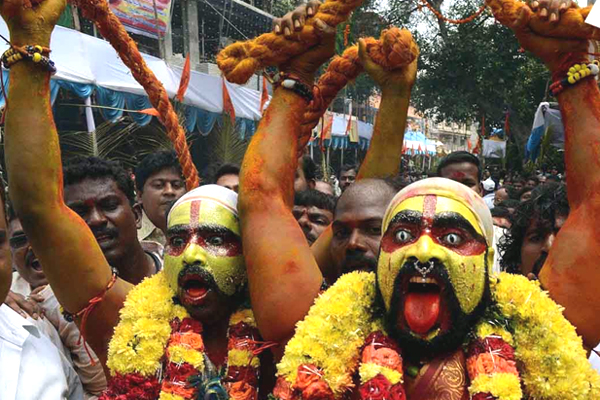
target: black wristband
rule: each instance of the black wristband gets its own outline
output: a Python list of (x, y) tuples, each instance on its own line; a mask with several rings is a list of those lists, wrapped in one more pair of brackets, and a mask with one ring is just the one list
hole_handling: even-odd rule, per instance
[(311, 89), (305, 84), (297, 80), (291, 79), (284, 79), (281, 83), (281, 87), (291, 91), (297, 94), (306, 100), (310, 103), (314, 99), (313, 94)]

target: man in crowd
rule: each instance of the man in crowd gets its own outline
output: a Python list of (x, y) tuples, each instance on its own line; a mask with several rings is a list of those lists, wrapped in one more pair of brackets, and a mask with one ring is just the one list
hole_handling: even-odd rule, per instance
[(139, 200), (142, 202), (143, 211), (142, 224), (138, 232), (138, 240), (143, 241), (152, 241), (164, 246), (165, 242), (166, 218), (166, 212), (175, 201), (183, 195), (186, 191), (180, 165), (174, 151), (163, 150), (148, 155), (137, 165), (135, 176), (135, 182)]
[(68, 361), (79, 377), (84, 391), (84, 398), (88, 400), (96, 399), (106, 388), (106, 380), (104, 372), (95, 355), (90, 351), (86, 351), (80, 339), (80, 333), (75, 323), (66, 321), (60, 311), (60, 307), (45, 277), (40, 263), (34, 253), (20, 222), (9, 203), (6, 210), (11, 258), (16, 270), (13, 274), (13, 283), (9, 294), (18, 305), (6, 303), (17, 312), (22, 306), (34, 315), (43, 315), (33, 322), (41, 332), (45, 334), (55, 346), (65, 354)]
[[(284, 88), (278, 88), (262, 121), (247, 151), (242, 168), (239, 211), (242, 223), (242, 237), (249, 278), (257, 284), (250, 285), (251, 299), (262, 334), (266, 339), (284, 343), (293, 332), (295, 324), (304, 317), (320, 290), (324, 276), (333, 283), (342, 273), (357, 270), (372, 270), (376, 260), (381, 234), (381, 225), (386, 206), (396, 192), (396, 188), (380, 178), (398, 175), (403, 141), (403, 129), (397, 129), (406, 125), (408, 102), (398, 101), (401, 96), (392, 95), (410, 92), (416, 76), (416, 60), (404, 68), (390, 72), (376, 65), (364, 54), (363, 64), (369, 73), (390, 95), (381, 105), (369, 151), (359, 171), (353, 165), (340, 179), (343, 192), (335, 208), (332, 228), (325, 231), (310, 249), (290, 210), (293, 201), (292, 184), (296, 168), (294, 161), (281, 156), (281, 149), (288, 149), (285, 154), (296, 151), (298, 125), (289, 123), (302, 117), (306, 103), (303, 98)], [(322, 43), (313, 50), (287, 65), (288, 73), (301, 77), (306, 84), (312, 85), (314, 72), (331, 53), (331, 48)], [(275, 22), (278, 27), (286, 26), (293, 30), (306, 19), (305, 7)], [(261, 285), (277, 281), (268, 291)], [(265, 252), (268, 241), (271, 256)]]
[(479, 160), (475, 155), (465, 151), (457, 151), (449, 154), (441, 160), (437, 168), (437, 176), (457, 181), (472, 189), (481, 196), (483, 193), (483, 188), (481, 182), (482, 172)]
[(334, 210), (336, 202), (334, 197), (314, 189), (309, 189), (295, 194), (294, 206), (292, 212), (303, 231), (309, 244), (313, 244), (328, 226), (332, 223)]
[(497, 206), (504, 201), (509, 199), (509, 194), (508, 190), (505, 186), (501, 186), (495, 191), (494, 196), (494, 204), (495, 208)]
[(490, 177), (482, 182), (483, 195), (483, 199), (491, 210), (494, 206), (495, 193), (494, 191), (495, 187), (495, 183)]
[(358, 171), (357, 166), (352, 164), (348, 164), (343, 166), (340, 172), (339, 179), (340, 183), (340, 187), (343, 192), (351, 185), (355, 182)]
[[(257, 358), (260, 342), (251, 313), (245, 308), (233, 319), (233, 313), (244, 304), (246, 281), (237, 212), (237, 193), (217, 185), (206, 185), (185, 194), (172, 207), (167, 216), (167, 243), (164, 269), (140, 283), (142, 279), (157, 272), (158, 266), (142, 249), (136, 237), (136, 222), (140, 216), (132, 206), (134, 200), (133, 183), (122, 177), (113, 164), (93, 159), (70, 166), (62, 174), (58, 136), (50, 108), (49, 72), (28, 61), (11, 67), (11, 116), (7, 117), (6, 156), (11, 184), (11, 194), (17, 215), (22, 215), (23, 229), (66, 316), (75, 320), (88, 344), (115, 378), (109, 382), (107, 398), (134, 397), (142, 391), (151, 398), (172, 398), (183, 389), (194, 398), (201, 391), (236, 391), (254, 371), (252, 386), (258, 381)], [(51, 30), (64, 9), (65, 1), (45, 0), (42, 6), (31, 9), (17, 8), (28, 16), (11, 26), (11, 39), (19, 44), (19, 38), (34, 40), (42, 46), (49, 46)], [(207, 380), (198, 385), (187, 380), (190, 368)], [(227, 380), (220, 381), (219, 371), (226, 368), (226, 359), (232, 360), (232, 369), (227, 369)], [(229, 338), (234, 340), (237, 362), (228, 357)], [(243, 374), (234, 374), (237, 367), (244, 367)], [(32, 23), (39, 36), (32, 38)], [(182, 339), (177, 353), (175, 339)], [(25, 118), (23, 113), (32, 114), (37, 118)], [(108, 345), (114, 333), (114, 339), (109, 353)], [(7, 10), (2, 8), (3, 17), (7, 18)]]
[(238, 165), (230, 163), (223, 163), (217, 170), (213, 179), (213, 183), (217, 185), (225, 187), (237, 193), (239, 188), (239, 175), (240, 169)]
[(11, 267), (6, 226), (4, 196), (0, 194), (0, 391), (3, 399), (58, 399), (79, 400), (83, 398), (83, 390), (78, 377), (69, 362), (57, 347), (32, 323), (3, 303), (11, 286)]
[(326, 182), (321, 180), (317, 180), (319, 181), (316, 181), (315, 189), (323, 193), (331, 196), (336, 197), (334, 189), (331, 183)]
[[(134, 183), (128, 173), (118, 163), (93, 157), (75, 159), (66, 164), (63, 171), (64, 187), (64, 203), (73, 211), (82, 218), (92, 232), (109, 264), (118, 271), (121, 278), (130, 283), (136, 284), (159, 271), (162, 266), (162, 257), (157, 253), (146, 253), (137, 237), (137, 230), (142, 218), (140, 208), (135, 203)], [(153, 218), (163, 214), (167, 209), (161, 204), (155, 190), (150, 188), (145, 169), (138, 179), (146, 191), (146, 199), (151, 198), (152, 212)]]

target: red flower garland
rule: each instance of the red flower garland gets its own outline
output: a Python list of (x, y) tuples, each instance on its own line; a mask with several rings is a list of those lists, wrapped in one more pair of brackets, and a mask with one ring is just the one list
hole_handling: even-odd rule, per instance
[[(161, 392), (177, 395), (186, 399), (196, 398), (198, 394), (198, 388), (191, 384), (190, 378), (200, 375), (200, 371), (189, 363), (178, 363), (170, 362), (167, 357), (163, 357), (163, 377), (160, 382), (157, 376), (146, 377), (136, 373), (122, 374), (116, 373), (110, 380), (107, 390), (100, 396), (98, 400), (155, 400), (159, 398)], [(258, 395), (259, 368), (248, 366), (228, 366), (222, 383), (232, 400), (256, 400)], [(166, 349), (171, 345), (182, 345), (192, 348), (203, 348), (203, 344), (200, 336), (203, 330), (201, 322), (189, 317), (182, 320), (176, 318), (170, 322), (171, 334)], [(229, 327), (228, 338), (228, 351), (233, 349), (250, 351), (255, 358), (262, 350), (259, 332), (256, 328), (244, 322), (239, 322)]]

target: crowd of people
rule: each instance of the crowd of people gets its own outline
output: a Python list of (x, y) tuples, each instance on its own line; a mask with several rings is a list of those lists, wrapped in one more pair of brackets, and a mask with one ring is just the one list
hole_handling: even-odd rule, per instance
[[(565, 173), (554, 170), (523, 175), (485, 167), (477, 156), (461, 150), (444, 156), (431, 176), (401, 170), (402, 135), (397, 128), (405, 125), (410, 92), (416, 78), (416, 61), (399, 71), (389, 71), (369, 61), (363, 41), (360, 49), (366, 70), (380, 86), (383, 97), (370, 150), (361, 165), (344, 165), (336, 177), (320, 176), (313, 160), (299, 149), (299, 129), (316, 71), (333, 54), (333, 29), (317, 19), (318, 43), (281, 67), (286, 83), (278, 87), (241, 164), (212, 164), (201, 187), (188, 187), (175, 150), (162, 150), (145, 156), (132, 175), (116, 162), (93, 157), (71, 159), (63, 165), (50, 109), (49, 73), (27, 59), (11, 64), (5, 146), (8, 186), (0, 195), (0, 399), (78, 399), (331, 400), (350, 397), (365, 400), (446, 400), (600, 399), (600, 367), (593, 350), (600, 341), (595, 285), (600, 244), (594, 233), (599, 213), (595, 148), (600, 130), (600, 92), (593, 78), (569, 87), (557, 98), (563, 109), (567, 140)], [(511, 25), (524, 48), (540, 57), (556, 75), (564, 72), (565, 61), (581, 61), (581, 41), (545, 37), (532, 31), (528, 21), (542, 26), (568, 19), (568, 6), (535, 13), (526, 6), (517, 24)], [(65, 5), (59, 0), (44, 0), (43, 6), (1, 7), (15, 46), (34, 43), (47, 48), (53, 26)], [(315, 16), (321, 4), (312, 1), (275, 22), (274, 34), (291, 37)]]

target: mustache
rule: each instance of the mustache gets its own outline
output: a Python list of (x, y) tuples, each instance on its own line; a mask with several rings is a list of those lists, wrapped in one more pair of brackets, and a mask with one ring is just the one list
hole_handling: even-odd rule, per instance
[(104, 227), (102, 228), (91, 228), (92, 234), (96, 237), (102, 236), (117, 237), (118, 235), (118, 231), (116, 228)]
[(204, 284), (207, 288), (215, 291), (220, 292), (220, 290), (213, 275), (207, 270), (198, 264), (188, 264), (179, 272), (178, 277), (178, 281), (181, 282), (184, 277), (189, 274), (192, 274), (200, 276)]
[(377, 259), (365, 256), (364, 253), (360, 252), (347, 251), (344, 260), (342, 264), (343, 266), (344, 272), (349, 272), (357, 270), (356, 266), (365, 267), (373, 272), (377, 270)]

